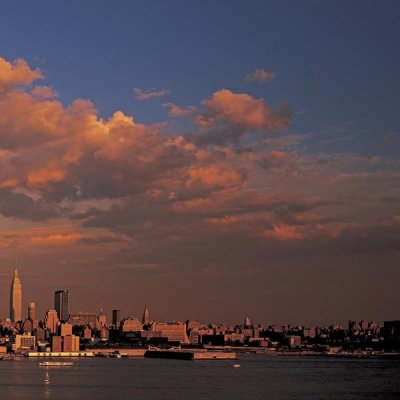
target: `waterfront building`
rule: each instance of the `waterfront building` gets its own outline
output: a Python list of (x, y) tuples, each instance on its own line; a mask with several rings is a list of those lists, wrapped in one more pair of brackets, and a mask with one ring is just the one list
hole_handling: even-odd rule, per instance
[(110, 336), (109, 335), (109, 329), (105, 327), (102, 327), (100, 330), (100, 339), (103, 341), (108, 341)]
[(69, 317), (69, 322), (74, 326), (89, 326), (92, 328), (96, 327), (97, 318), (97, 314), (96, 313), (88, 312), (80, 312), (82, 311), (75, 313), (71, 313)]
[(292, 348), (300, 348), (302, 343), (302, 339), (301, 336), (294, 335), (290, 335), (286, 337), (287, 342), (289, 347)]
[(142, 330), (143, 329), (143, 325), (141, 323), (137, 318), (130, 317), (121, 321), (121, 328), (122, 332), (138, 332)]
[(56, 334), (59, 323), (59, 320), (57, 311), (52, 309), (49, 309), (46, 313), (44, 322), (45, 324), (45, 328), (49, 330), (51, 333)]
[(190, 343), (186, 331), (186, 323), (153, 323), (151, 329), (152, 330), (161, 332), (162, 337), (165, 337), (169, 341), (184, 343)]
[(36, 307), (35, 302), (30, 301), (28, 305), (28, 319), (32, 321), (36, 321)]
[(385, 321), (384, 324), (384, 340), (385, 352), (400, 352), (400, 320), (395, 320), (397, 321)]
[(311, 339), (315, 338), (316, 334), (316, 329), (314, 328), (306, 328), (305, 330), (304, 328), (303, 336), (306, 338), (311, 338)]
[(230, 333), (226, 333), (222, 336), (224, 336), (224, 343), (244, 343), (245, 338), (245, 334), (241, 333), (232, 332)]
[(120, 325), (121, 317), (121, 310), (117, 309), (113, 309), (115, 310), (112, 310), (112, 323), (116, 328)]
[(54, 308), (57, 312), (58, 314), (58, 318), (59, 318), (61, 322), (67, 322), (69, 317), (69, 291), (67, 290), (59, 290), (54, 293)]
[(41, 341), (45, 341), (46, 337), (46, 334), (45, 329), (44, 329), (41, 327), (38, 327), (34, 328), (34, 335), (36, 338), (37, 342)]
[(31, 320), (29, 319), (25, 319), (22, 323), (21, 328), (23, 332), (32, 332), (33, 328), (33, 324)]
[(92, 337), (92, 331), (89, 327), (85, 327), (87, 328), (84, 328), (83, 333), (83, 339), (88, 340), (90, 340)]
[(146, 306), (143, 313), (142, 320), (142, 324), (145, 325), (149, 323), (150, 322), (149, 317), (149, 311), (147, 306)]
[(14, 275), (10, 289), (10, 320), (13, 322), (17, 322), (22, 320), (22, 287), (20, 278), (18, 274), (18, 270), (15, 268)]
[(62, 352), (62, 338), (63, 337), (54, 335), (51, 339), (51, 351), (54, 352)]
[(142, 330), (141, 332), (140, 330), (140, 335), (141, 339), (143, 339), (147, 341), (157, 338), (157, 339), (162, 338), (162, 333), (151, 330)]
[(18, 334), (13, 338), (12, 339), (12, 349), (13, 351), (22, 349), (25, 350), (29, 350), (33, 349), (36, 345), (36, 340), (35, 336), (32, 336), (30, 332), (29, 333), (25, 333), (22, 335)]
[(62, 338), (62, 351), (65, 352), (78, 352), (80, 348), (79, 341), (79, 336), (72, 335), (68, 335), (63, 337)]
[(72, 335), (69, 335), (65, 336), (53, 336), (52, 339), (51, 351), (54, 352), (78, 352), (80, 348), (80, 343), (79, 336)]
[(103, 308), (102, 310), (101, 308), (100, 313), (97, 318), (97, 322), (96, 327), (97, 329), (101, 329), (103, 327), (107, 325), (107, 320), (106, 316), (103, 312)]
[(60, 334), (62, 337), (65, 336), (72, 335), (72, 324), (68, 323), (62, 323), (60, 327)]
[(197, 328), (199, 328), (201, 326), (200, 322), (193, 320), (187, 320), (186, 322), (187, 330), (191, 330)]

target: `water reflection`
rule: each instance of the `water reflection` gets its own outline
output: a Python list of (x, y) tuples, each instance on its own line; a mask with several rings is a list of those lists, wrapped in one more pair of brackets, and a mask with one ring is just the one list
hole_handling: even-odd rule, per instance
[(46, 399), (50, 399), (51, 393), (50, 379), (50, 375), (48, 370), (45, 370), (44, 381), (44, 398)]

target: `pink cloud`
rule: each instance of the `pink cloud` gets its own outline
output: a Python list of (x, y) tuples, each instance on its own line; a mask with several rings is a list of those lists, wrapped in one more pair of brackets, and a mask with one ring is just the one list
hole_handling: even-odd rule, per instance
[(148, 100), (152, 98), (162, 97), (170, 93), (170, 91), (165, 89), (157, 91), (158, 90), (152, 89), (148, 90), (144, 90), (140, 88), (134, 88), (133, 90), (138, 100), (143, 101)]
[(173, 135), (165, 132), (164, 124), (150, 125), (138, 123), (133, 116), (117, 111), (108, 119), (103, 119), (89, 101), (77, 100), (68, 106), (55, 99), (51, 89), (44, 87), (29, 88), (33, 81), (42, 76), (22, 62), (6, 63), (9, 71), (16, 69), (7, 80), (7, 94), (0, 97), (0, 214), (12, 225), (16, 221), (30, 221), (35, 226), (43, 226), (57, 221), (66, 225), (73, 220), (75, 229), (32, 233), (36, 245), (49, 243), (65, 247), (79, 244), (80, 248), (103, 241), (109, 243), (110, 248), (138, 243), (134, 263), (147, 263), (167, 258), (172, 266), (175, 260), (170, 251), (171, 247), (182, 249), (196, 262), (196, 249), (199, 243), (214, 251), (215, 258), (220, 257), (222, 263), (237, 262), (224, 248), (236, 249), (242, 242), (246, 260), (254, 254), (260, 259), (288, 241), (294, 246), (340, 240), (349, 232), (350, 224), (360, 224), (360, 233), (368, 221), (369, 226), (379, 225), (386, 215), (399, 215), (396, 201), (381, 207), (380, 197), (394, 196), (393, 187), (399, 171), (379, 158), (373, 164), (366, 158), (353, 155), (315, 155), (301, 153), (299, 137), (271, 136), (283, 139), (266, 143), (265, 137), (249, 146), (209, 143), (205, 146), (196, 143), (194, 137), (207, 133), (242, 135), (248, 132), (268, 133), (272, 130), (284, 128), (290, 123), (290, 114), (287, 109), (274, 108), (263, 99), (225, 89), (218, 90), (196, 107), (181, 107), (166, 102), (172, 116), (192, 116), (200, 126), (190, 135)]
[(256, 69), (256, 70), (250, 73), (245, 76), (245, 81), (248, 82), (257, 82), (264, 83), (275, 78), (276, 74), (272, 72), (270, 72), (264, 69)]
[(272, 230), (267, 230), (263, 232), (263, 236), (267, 238), (272, 238), (274, 239), (286, 241), (299, 240), (304, 238), (304, 234), (300, 228), (296, 226), (292, 226), (284, 224), (280, 224), (278, 225), (274, 225)]
[(178, 117), (193, 116), (196, 112), (197, 108), (193, 106), (183, 107), (178, 106), (172, 103), (164, 103), (163, 106), (169, 109), (169, 112), (170, 116), (174, 117)]

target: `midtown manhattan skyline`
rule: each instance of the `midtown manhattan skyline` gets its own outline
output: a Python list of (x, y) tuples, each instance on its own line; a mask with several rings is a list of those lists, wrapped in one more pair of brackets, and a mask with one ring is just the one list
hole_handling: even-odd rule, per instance
[(52, 305), (54, 290), (69, 289), (71, 310), (122, 309), (126, 315), (140, 315), (146, 303), (156, 320), (187, 319), (233, 323), (248, 315), (254, 322), (316, 325), (358, 319), (380, 321), (398, 319), (400, 264), (400, 169), (399, 72), (400, 7), (397, 1), (267, 2), (254, 0), (247, 2), (118, 1), (111, 12), (109, 1), (65, 2), (56, 5), (49, 1), (6, 3), (0, 18), (0, 313), (4, 318), (9, 313), (9, 290), (16, 252), (23, 291), (23, 315), (30, 301), (34, 301), (40, 316)]

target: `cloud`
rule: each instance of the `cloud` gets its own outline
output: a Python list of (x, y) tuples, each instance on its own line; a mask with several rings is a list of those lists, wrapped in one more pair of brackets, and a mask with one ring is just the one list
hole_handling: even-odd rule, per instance
[(6, 189), (2, 189), (0, 192), (0, 214), (6, 217), (10, 217), (23, 219), (31, 221), (44, 221), (57, 216), (59, 213), (58, 207), (54, 204), (49, 203), (40, 198), (36, 200), (29, 196), (23, 193), (16, 193)]
[[(27, 72), (15, 74), (7, 85), (7, 93), (0, 96), (0, 218), (3, 225), (1, 240), (28, 242), (31, 249), (40, 247), (40, 252), (46, 252), (46, 246), (60, 246), (67, 255), (68, 246), (78, 246), (76, 265), (132, 265), (163, 265), (163, 271), (207, 268), (217, 264), (221, 269), (264, 268), (267, 260), (314, 254), (350, 252), (352, 242), (360, 253), (363, 241), (371, 244), (376, 237), (375, 251), (393, 249), (399, 240), (397, 217), (400, 213), (397, 202), (384, 199), (397, 199), (394, 182), (399, 178), (396, 165), (381, 158), (370, 159), (356, 154), (313, 154), (304, 152), (302, 143), (308, 137), (282, 132), (291, 122), (289, 107), (273, 107), (263, 99), (225, 89), (217, 90), (196, 106), (180, 107), (172, 103), (165, 103), (172, 117), (188, 116), (196, 122), (191, 133), (183, 135), (166, 132), (163, 124), (147, 125), (120, 111), (105, 119), (100, 116), (92, 102), (79, 99), (65, 106), (47, 86), (29, 86), (42, 77), (25, 63), (6, 63), (10, 71), (21, 68)], [(13, 227), (17, 224), (29, 224), (21, 238)], [(251, 134), (251, 142), (240, 141), (244, 136)], [(51, 229), (56, 223), (70, 228)], [(100, 242), (102, 246), (102, 259), (97, 253)], [(49, 227), (44, 233), (34, 229)], [(6, 231), (14, 236), (7, 240)]]
[(304, 239), (304, 235), (299, 227), (282, 224), (280, 225), (274, 225), (272, 229), (263, 232), (263, 236), (266, 238), (270, 238), (274, 239), (287, 241)]
[(273, 130), (277, 130), (288, 127), (291, 119), (290, 114), (290, 109), (286, 106), (281, 106), (275, 110), (262, 99), (257, 99), (245, 93), (235, 93), (228, 89), (221, 89), (216, 92), (209, 98), (201, 102), (205, 106), (206, 110), (197, 117), (197, 124), (201, 127), (205, 128), (214, 127), (220, 124), (227, 124), (231, 131), (238, 129), (236, 134), (240, 135), (248, 131), (258, 131), (265, 132)]
[(172, 103), (164, 103), (163, 106), (164, 107), (169, 109), (169, 115), (173, 117), (179, 117), (194, 116), (197, 110), (197, 108), (193, 106), (183, 107), (178, 106)]
[(256, 70), (246, 75), (244, 79), (247, 82), (255, 82), (264, 83), (275, 78), (276, 74), (272, 72), (270, 72), (265, 69), (256, 69)]
[(24, 86), (31, 86), (34, 81), (39, 79), (43, 79), (43, 75), (38, 69), (32, 70), (26, 62), (22, 59), (18, 59), (11, 63), (0, 57), (0, 95), (2, 95), (9, 90), (10, 90), (21, 85)]
[(148, 90), (144, 90), (140, 88), (134, 88), (133, 90), (136, 96), (136, 97), (139, 101), (143, 101), (148, 100), (152, 98), (162, 97), (170, 93), (170, 91), (165, 89), (157, 91), (158, 90), (152, 89)]

